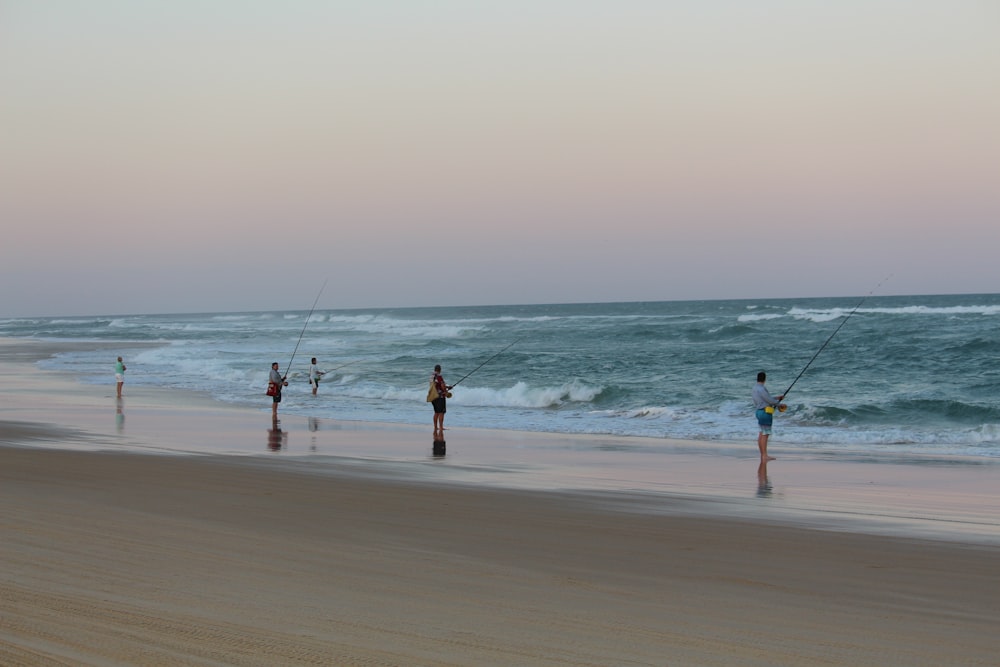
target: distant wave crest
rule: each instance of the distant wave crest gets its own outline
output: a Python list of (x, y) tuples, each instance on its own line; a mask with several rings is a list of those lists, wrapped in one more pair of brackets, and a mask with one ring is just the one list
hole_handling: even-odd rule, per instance
[[(1000, 315), (1000, 305), (977, 305), (938, 307), (918, 305), (891, 308), (879, 307), (859, 308), (855, 311), (860, 314), (906, 315), (976, 315), (991, 316)], [(850, 315), (855, 309), (838, 307), (826, 309), (792, 308), (788, 310), (788, 316), (798, 319), (803, 319), (818, 322), (826, 322)]]

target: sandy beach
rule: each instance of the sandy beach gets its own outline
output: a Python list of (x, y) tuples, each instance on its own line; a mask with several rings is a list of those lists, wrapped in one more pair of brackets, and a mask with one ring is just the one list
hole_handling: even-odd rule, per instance
[[(1000, 609), (996, 506), (986, 508), (997, 474), (981, 465), (913, 472), (885, 465), (871, 491), (828, 481), (858, 469), (831, 462), (785, 460), (799, 487), (818, 489), (810, 501), (786, 502), (780, 511), (761, 511), (750, 458), (692, 456), (682, 444), (669, 461), (687, 481), (679, 493), (629, 493), (611, 473), (596, 479), (597, 466), (580, 468), (569, 480), (590, 479), (596, 489), (546, 488), (553, 476), (543, 464), (517, 489), (480, 481), (513, 471), (496, 469), (497, 449), (513, 458), (523, 444), (549, 435), (449, 431), (447, 459), (432, 460), (430, 427), (329, 424), (315, 430), (296, 420), (283, 420), (283, 434), (268, 433), (264, 411), (206, 405), (197, 398), (126, 388), (126, 408), (116, 407), (112, 384), (98, 389), (35, 370), (31, 361), (54, 350), (52, 345), (6, 341), (0, 348), (3, 406), (0, 410), (0, 522), (0, 665), (997, 665)], [(877, 519), (852, 521), (872, 499), (893, 508), (945, 506), (932, 522), (981, 527), (955, 533), (926, 534), (902, 509), (882, 512)], [(427, 453), (411, 464), (394, 452), (416, 446)]]

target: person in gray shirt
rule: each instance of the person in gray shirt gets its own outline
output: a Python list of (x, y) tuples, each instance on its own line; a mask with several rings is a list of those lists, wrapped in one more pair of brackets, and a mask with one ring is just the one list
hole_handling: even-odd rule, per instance
[(780, 401), (784, 398), (783, 394), (772, 398), (765, 385), (766, 373), (762, 371), (757, 374), (757, 382), (752, 391), (752, 398), (759, 427), (758, 446), (760, 453), (761, 461), (775, 460), (775, 457), (768, 456), (767, 451), (768, 440), (772, 432), (773, 416), (775, 407), (782, 411), (787, 407)]
[(281, 391), (283, 387), (288, 385), (286, 378), (281, 375), (279, 371), (279, 364), (273, 361), (269, 375), (269, 383), (275, 385), (275, 390), (272, 396), (272, 421), (278, 422), (277, 411), (278, 405), (281, 401)]

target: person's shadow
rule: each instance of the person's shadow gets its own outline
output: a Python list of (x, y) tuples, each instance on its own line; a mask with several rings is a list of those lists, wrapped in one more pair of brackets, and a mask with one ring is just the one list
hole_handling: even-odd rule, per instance
[(767, 473), (767, 461), (762, 460), (759, 465), (757, 472), (757, 478), (758, 482), (757, 491), (757, 496), (763, 498), (771, 497), (773, 493), (773, 488)]
[(282, 448), (287, 446), (287, 433), (285, 432), (279, 427), (277, 422), (272, 422), (272, 428), (268, 430), (267, 447), (269, 451), (280, 451)]

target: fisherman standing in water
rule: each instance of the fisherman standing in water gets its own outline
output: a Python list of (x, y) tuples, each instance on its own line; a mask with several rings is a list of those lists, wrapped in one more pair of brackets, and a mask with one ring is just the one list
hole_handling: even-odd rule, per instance
[(772, 431), (773, 417), (775, 407), (782, 411), (787, 407), (779, 401), (784, 398), (783, 394), (773, 398), (765, 387), (766, 373), (762, 371), (757, 374), (757, 382), (752, 391), (752, 398), (759, 427), (758, 446), (762, 463), (776, 458), (767, 455), (767, 449), (768, 441)]
[(435, 434), (444, 430), (443, 422), (446, 411), (446, 400), (448, 393), (452, 387), (447, 385), (441, 375), (441, 365), (435, 365), (433, 374), (430, 380), (430, 385), (427, 400), (432, 403), (434, 409), (433, 424)]
[(281, 376), (279, 370), (279, 364), (273, 361), (269, 375), (269, 382), (275, 385), (275, 392), (272, 398), (272, 422), (278, 422), (277, 412), (278, 405), (281, 401), (281, 393), (282, 387), (288, 385), (285, 377)]
[(318, 369), (317, 362), (317, 358), (313, 357), (309, 368), (309, 382), (312, 388), (312, 394), (316, 395), (317, 393), (319, 381), (321, 377), (324, 373)]

